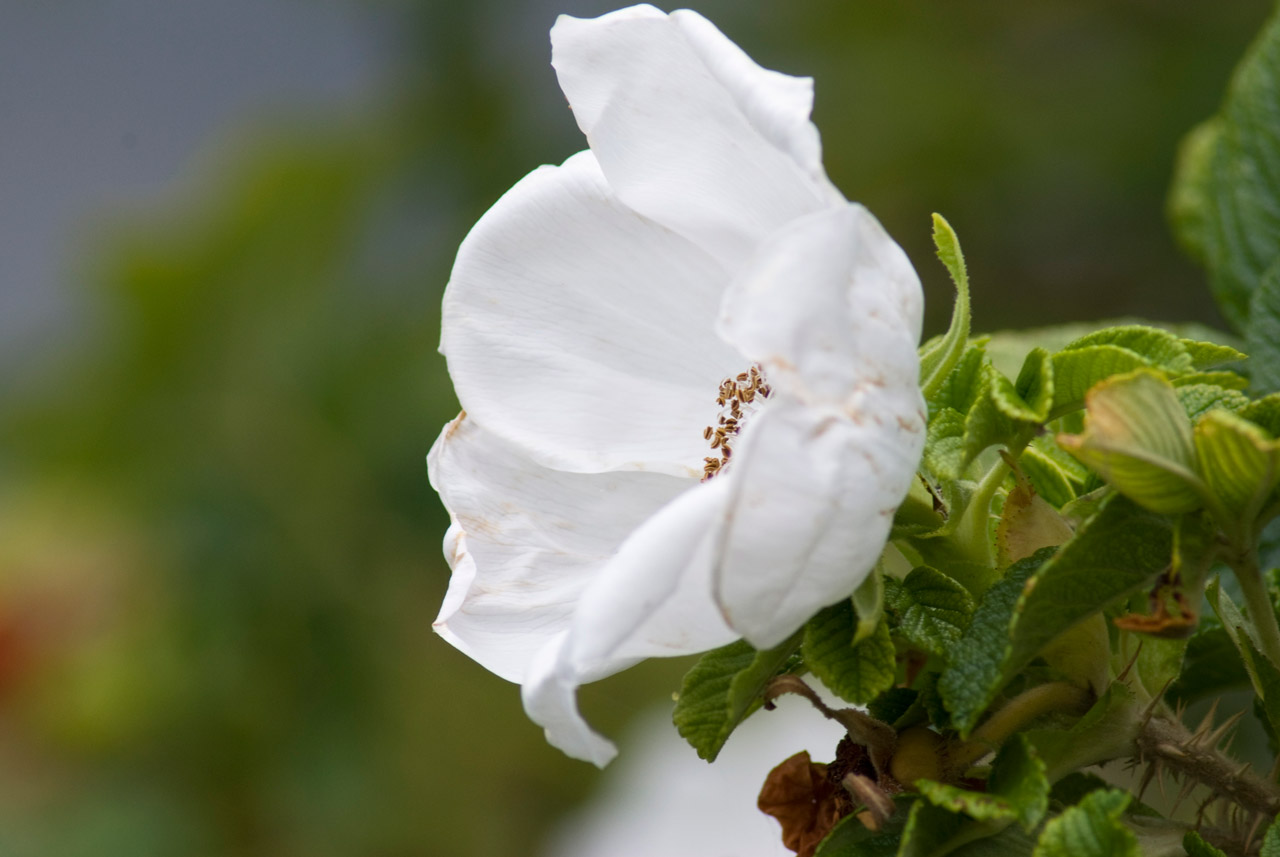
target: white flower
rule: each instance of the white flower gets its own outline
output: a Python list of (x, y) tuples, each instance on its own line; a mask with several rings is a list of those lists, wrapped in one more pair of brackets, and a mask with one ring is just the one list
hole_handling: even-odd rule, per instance
[[(811, 124), (812, 81), (763, 69), (697, 13), (636, 6), (586, 21), (562, 16), (552, 30), (553, 66), (591, 149), (526, 176), (484, 215), (461, 246), (444, 300), (442, 346), (464, 413), (446, 428), (429, 455), (430, 477), (453, 518), (445, 548), (454, 573), (435, 630), (496, 674), (522, 684), (526, 712), (565, 753), (604, 765), (616, 751), (577, 714), (575, 688), (649, 657), (695, 653), (744, 637), (759, 648), (777, 645), (820, 608), (848, 596), (875, 563), (922, 452), (924, 419), (916, 353), (923, 305), (919, 282), (906, 256), (865, 209), (844, 200), (824, 175), (817, 129)], [(723, 417), (731, 453), (703, 437)]]

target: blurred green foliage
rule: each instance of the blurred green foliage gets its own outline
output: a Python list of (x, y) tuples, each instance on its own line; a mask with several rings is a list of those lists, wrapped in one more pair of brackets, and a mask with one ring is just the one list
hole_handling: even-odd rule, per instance
[[(50, 349), (45, 370), (0, 393), (0, 853), (20, 855), (529, 855), (557, 814), (585, 795), (596, 773), (553, 752), (521, 714), (517, 692), (436, 639), (429, 630), (448, 578), (438, 547), (445, 523), (421, 462), (437, 430), (457, 410), (437, 346), (439, 300), (454, 249), (476, 217), (525, 171), (583, 147), (545, 61), (550, 20), (511, 0), (456, 3), (395, 4), (404, 21), (395, 75), (378, 99), (332, 116), (241, 132), (184, 198), (105, 229), (84, 268), (92, 326)], [(1162, 203), (1179, 135), (1215, 109), (1228, 74), (1269, 4), (1164, 4), (1148, 0), (1073, 3), (721, 0), (698, 7), (764, 64), (817, 78), (817, 115), (832, 179), (879, 215), (923, 271), (935, 331), (949, 315), (950, 289), (929, 248), (929, 211), (943, 211), (965, 239), (978, 329), (1134, 313), (1174, 320), (1216, 318), (1198, 273), (1178, 256), (1163, 224)], [(638, 707), (675, 687), (684, 664), (655, 664), (583, 692), (592, 720), (614, 733)], [(595, 15), (603, 3), (566, 2), (563, 11)]]

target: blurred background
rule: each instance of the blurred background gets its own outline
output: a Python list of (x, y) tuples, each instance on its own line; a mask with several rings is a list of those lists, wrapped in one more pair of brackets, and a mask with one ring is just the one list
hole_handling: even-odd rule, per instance
[[(7, 855), (334, 855), (497, 857), (556, 853), (559, 820), (601, 786), (601, 774), (548, 748), (521, 712), (518, 691), (453, 651), (429, 631), (449, 575), (439, 553), (445, 517), (427, 483), (423, 458), (456, 405), (437, 347), (439, 301), (456, 247), (474, 220), (524, 172), (584, 147), (550, 70), (547, 31), (559, 12), (593, 16), (616, 5), (590, 0), (222, 0), (216, 4), (154, 0), (0, 2), (0, 853)], [(975, 324), (982, 330), (1124, 315), (1220, 323), (1196, 270), (1178, 255), (1164, 222), (1163, 200), (1179, 135), (1215, 110), (1231, 68), (1267, 13), (1269, 2), (1172, 4), (1151, 0), (981, 0), (709, 0), (697, 7), (764, 65), (817, 78), (817, 118), (832, 180), (879, 215), (919, 267), (931, 302), (927, 334), (943, 327), (951, 290), (929, 244), (929, 212), (944, 212), (962, 237), (975, 289)], [(592, 721), (614, 736), (676, 688), (687, 662), (648, 663), (582, 693)]]

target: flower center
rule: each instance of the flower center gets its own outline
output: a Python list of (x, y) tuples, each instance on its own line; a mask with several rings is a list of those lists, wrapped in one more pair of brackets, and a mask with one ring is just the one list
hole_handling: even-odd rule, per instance
[(704, 458), (704, 482), (727, 470), (732, 456), (732, 441), (737, 437), (746, 418), (758, 408), (755, 400), (769, 397), (771, 389), (758, 365), (752, 365), (748, 371), (724, 379), (720, 384), (716, 401), (721, 408), (716, 426), (707, 426), (703, 432), (704, 439), (708, 440), (715, 455)]

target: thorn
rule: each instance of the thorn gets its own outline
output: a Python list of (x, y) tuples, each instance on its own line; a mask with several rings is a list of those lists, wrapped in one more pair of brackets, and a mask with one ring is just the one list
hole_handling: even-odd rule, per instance
[(1208, 711), (1194, 731), (1191, 740), (1192, 743), (1198, 743), (1203, 736), (1208, 734), (1211, 730), (1216, 717), (1221, 698), (1214, 699)]
[[(1157, 707), (1161, 704), (1164, 695), (1175, 678), (1171, 676), (1165, 683), (1158, 693), (1154, 695), (1151, 701), (1140, 717), (1140, 724), (1139, 729), (1145, 728), (1154, 714)], [(1138, 650), (1141, 651), (1141, 643)], [(1125, 667), (1126, 671), (1130, 667)]]
[(1116, 681), (1120, 682), (1124, 682), (1128, 674), (1135, 664), (1137, 659), (1141, 652), (1145, 641), (1140, 639), (1136, 650), (1129, 661), (1116, 677)]
[(1251, 852), (1254, 839), (1264, 818), (1261, 813), (1255, 813), (1247, 834), (1245, 838), (1245, 843), (1244, 852), (1247, 854)]
[(1139, 785), (1136, 798), (1139, 802), (1142, 800), (1143, 795), (1153, 779), (1160, 775), (1160, 771), (1161, 763), (1157, 760), (1148, 766), (1147, 770), (1144, 773)]
[(1227, 733), (1229, 733), (1240, 721), (1245, 713), (1243, 709), (1226, 720), (1207, 736), (1206, 743), (1208, 746), (1217, 747)]
[(1192, 778), (1188, 777), (1182, 786), (1169, 811), (1168, 815), (1173, 816), (1183, 801), (1187, 798), (1197, 785), (1197, 781)]

